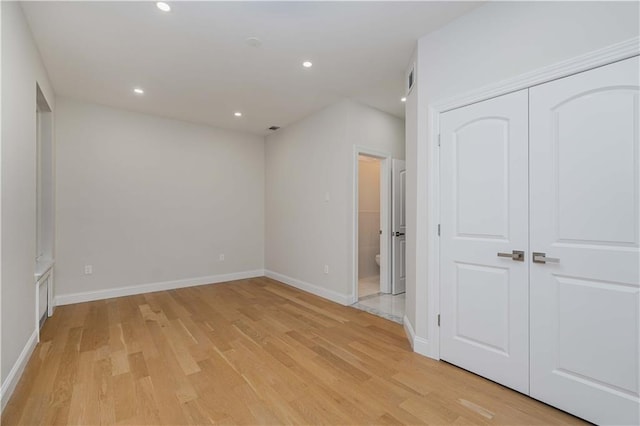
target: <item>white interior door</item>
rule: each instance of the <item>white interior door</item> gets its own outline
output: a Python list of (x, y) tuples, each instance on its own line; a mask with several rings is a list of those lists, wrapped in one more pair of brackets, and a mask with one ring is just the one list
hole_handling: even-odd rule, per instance
[(528, 240), (528, 101), (527, 89), (444, 113), (440, 119), (441, 142), (441, 242), (440, 357), (447, 361), (525, 393), (529, 391), (529, 350), (528, 263), (524, 257), (519, 257), (512, 251), (526, 251)]
[(396, 295), (406, 291), (406, 235), (406, 215), (405, 211), (406, 201), (406, 168), (404, 160), (393, 159), (392, 166), (392, 221), (393, 225), (392, 230), (392, 238), (393, 242), (392, 247), (392, 294)]
[(640, 339), (639, 294), (639, 177), (639, 62), (637, 57), (539, 86), (530, 89), (531, 251), (545, 253), (549, 260), (544, 263), (531, 262), (531, 396), (599, 424), (639, 424)]

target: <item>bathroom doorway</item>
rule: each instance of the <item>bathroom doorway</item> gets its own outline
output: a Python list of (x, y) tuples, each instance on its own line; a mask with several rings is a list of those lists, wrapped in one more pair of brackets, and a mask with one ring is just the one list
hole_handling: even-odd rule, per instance
[(354, 153), (354, 190), (353, 289), (353, 307), (360, 309), (402, 324), (405, 310), (404, 277), (404, 161), (392, 159), (390, 155), (357, 146)]
[(381, 239), (382, 235), (381, 226), (381, 159), (375, 157), (359, 154), (358, 159), (358, 289), (358, 299), (381, 293), (381, 270), (380, 266), (381, 252)]
[(353, 152), (353, 202), (352, 206), (353, 218), (352, 257), (352, 292), (351, 303), (356, 305), (361, 297), (371, 297), (377, 294), (391, 293), (391, 181), (392, 159), (390, 153), (356, 145)]

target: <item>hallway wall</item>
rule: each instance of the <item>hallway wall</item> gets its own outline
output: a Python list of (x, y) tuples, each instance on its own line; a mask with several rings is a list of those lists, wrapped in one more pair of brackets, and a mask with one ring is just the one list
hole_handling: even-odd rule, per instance
[[(396, 158), (404, 159), (404, 125), (402, 119), (349, 100), (331, 106), (301, 121), (282, 129), (267, 137), (266, 148), (266, 230), (265, 265), (267, 275), (344, 304), (350, 303), (352, 294), (353, 269), (354, 199), (354, 145), (386, 152)], [(324, 273), (324, 265), (328, 265), (330, 273)]]
[(11, 379), (20, 367), (21, 355), (28, 357), (29, 351), (35, 344), (36, 333), (35, 322), (35, 299), (36, 291), (34, 278), (36, 251), (36, 167), (37, 161), (36, 138), (36, 84), (40, 87), (50, 107), (55, 110), (53, 90), (23, 14), (19, 3), (1, 1), (0, 5), (1, 25), (2, 102), (0, 169), (0, 207), (1, 211), (0, 230), (1, 343), (1, 354), (2, 406), (7, 402), (4, 396), (12, 385)]
[[(58, 97), (56, 117), (57, 199), (56, 277), (57, 297), (68, 304), (77, 298), (103, 298), (115, 289), (170, 283), (178, 286), (185, 281), (203, 284), (221, 279), (235, 279), (236, 275), (261, 275), (264, 265), (264, 137), (226, 130)], [(93, 265), (93, 274), (84, 273), (84, 265)]]

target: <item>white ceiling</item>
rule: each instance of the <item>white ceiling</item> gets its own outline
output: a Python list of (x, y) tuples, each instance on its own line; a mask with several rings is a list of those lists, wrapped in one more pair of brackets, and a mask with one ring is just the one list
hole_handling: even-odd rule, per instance
[[(267, 134), (270, 125), (286, 126), (340, 99), (351, 98), (400, 117), (404, 116), (403, 97), (405, 72), (417, 39), (476, 7), (480, 3), (452, 2), (174, 2), (170, 13), (161, 12), (153, 2), (25, 2), (23, 7), (56, 93), (112, 106), (225, 128)], [(262, 42), (261, 47), (251, 47), (245, 40), (257, 36)], [(132, 90), (136, 85), (145, 89), (144, 96), (133, 95)], [(301, 65), (304, 60), (312, 60), (313, 67), (305, 70)], [(240, 119), (233, 116), (235, 110), (244, 113)]]

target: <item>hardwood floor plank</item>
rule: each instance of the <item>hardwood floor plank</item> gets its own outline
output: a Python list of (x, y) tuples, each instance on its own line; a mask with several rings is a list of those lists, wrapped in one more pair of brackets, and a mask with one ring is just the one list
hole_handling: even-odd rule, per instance
[(128, 354), (128, 363), (130, 367), (130, 371), (135, 379), (140, 379), (149, 376), (148, 370), (144, 356), (142, 352), (137, 352), (132, 354)]
[(136, 400), (136, 415), (134, 424), (139, 424), (156, 425), (161, 424), (160, 417), (160, 412), (154, 391), (153, 383), (150, 376), (147, 375), (134, 381)]
[(131, 373), (117, 375), (113, 379), (115, 418), (115, 422), (121, 422), (124, 420), (130, 419), (136, 416), (136, 402), (135, 379)]
[(402, 326), (359, 310), (344, 307), (264, 277), (227, 283), (172, 290), (59, 307), (42, 329), (41, 342), (36, 348), (22, 378), (1, 417), (2, 425), (107, 424), (127, 425), (284, 424), (300, 425), (317, 424), (343, 425), (366, 424), (479, 424), (504, 425), (584, 423), (579, 419), (444, 362), (427, 359), (412, 352)]

